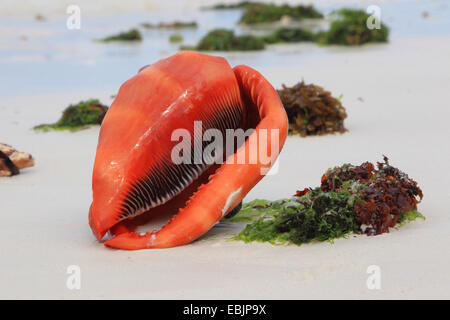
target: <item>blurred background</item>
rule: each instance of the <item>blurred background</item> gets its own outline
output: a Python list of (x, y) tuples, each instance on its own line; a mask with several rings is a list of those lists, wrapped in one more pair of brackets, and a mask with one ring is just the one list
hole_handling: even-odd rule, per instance
[[(233, 29), (236, 34), (258, 32), (258, 28), (238, 25), (243, 9), (215, 10), (205, 10), (219, 3), (232, 4), (238, 1), (174, 0), (167, 1), (137, 0), (120, 1), (104, 0), (91, 1), (87, 0), (70, 1), (44, 0), (2, 0), (0, 7), (0, 96), (49, 93), (57, 91), (73, 91), (97, 88), (110, 90), (113, 95), (122, 82), (132, 76), (141, 67), (178, 52), (180, 45), (194, 45), (208, 32), (217, 28)], [(420, 39), (426, 37), (450, 35), (450, 2), (445, 0), (350, 1), (336, 0), (320, 0), (313, 2), (314, 7), (326, 16), (332, 11), (345, 7), (365, 10), (370, 5), (378, 5), (381, 9), (381, 21), (390, 28), (389, 42), (401, 39)], [(221, 53), (233, 64), (248, 64), (258, 69), (265, 67), (288, 67), (292, 65), (306, 64), (315, 59), (323, 59), (341, 49), (304, 44), (269, 46), (266, 50), (254, 52), (239, 52)], [(92, 41), (136, 27), (141, 33), (144, 40), (134, 43), (117, 42), (111, 43), (101, 43)], [(65, 26), (69, 16), (66, 12), (68, 6), (74, 4), (81, 8), (81, 28), (70, 30)], [(198, 27), (175, 30), (168, 28), (144, 28), (141, 24), (171, 23), (175, 21), (196, 22)], [(262, 2), (297, 4), (311, 4), (311, 1), (261, 1)], [(170, 43), (169, 38), (174, 34), (182, 36), (182, 43)]]

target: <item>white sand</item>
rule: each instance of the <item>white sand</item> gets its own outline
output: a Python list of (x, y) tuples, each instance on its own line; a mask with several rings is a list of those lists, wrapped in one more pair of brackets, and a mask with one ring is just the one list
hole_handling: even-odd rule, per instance
[[(226, 234), (234, 229), (229, 223), (218, 225), (199, 241), (186, 246), (165, 250), (123, 251), (107, 249), (94, 240), (87, 223), (87, 214), (91, 199), (91, 172), (95, 151), (98, 127), (75, 133), (59, 132), (37, 134), (28, 129), (36, 124), (57, 119), (53, 106), (64, 106), (83, 98), (98, 97), (107, 103), (110, 92), (68, 93), (42, 96), (2, 98), (0, 102), (0, 138), (17, 148), (32, 153), (36, 159), (36, 167), (25, 171), (21, 175), (0, 181), (0, 265), (0, 298), (273, 298), (277, 299), (320, 298), (450, 298), (450, 212), (449, 127), (450, 51), (450, 38), (434, 38), (420, 41), (404, 40), (381, 46), (368, 46), (356, 49), (333, 49), (326, 59), (318, 59), (306, 65), (299, 54), (299, 64), (283, 70), (275, 67), (260, 68), (261, 72), (278, 88), (282, 82), (291, 85), (301, 79), (324, 86), (336, 95), (344, 94), (343, 102), (349, 115), (346, 125), (350, 131), (343, 135), (308, 138), (289, 137), (282, 154), (279, 174), (266, 178), (253, 189), (246, 199), (263, 198), (276, 199), (291, 195), (296, 189), (319, 184), (321, 175), (328, 167), (346, 162), (357, 164), (367, 160), (374, 162), (386, 154), (394, 165), (405, 171), (420, 184), (426, 196), (419, 207), (427, 219), (377, 237), (358, 236), (327, 243), (298, 246), (276, 246), (225, 241)], [(81, 266), (82, 278), (81, 290), (68, 290), (66, 286), (66, 268), (73, 264)], [(366, 286), (366, 268), (373, 263), (381, 267), (381, 290), (369, 290)]]

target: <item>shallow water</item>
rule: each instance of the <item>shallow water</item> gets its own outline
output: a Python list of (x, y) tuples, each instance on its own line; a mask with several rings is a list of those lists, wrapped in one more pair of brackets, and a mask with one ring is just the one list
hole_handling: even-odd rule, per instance
[[(66, 15), (60, 2), (46, 1), (46, 8), (14, 7), (7, 1), (0, 6), (4, 14), (0, 16), (0, 97), (66, 91), (82, 91), (88, 89), (110, 90), (114, 95), (121, 83), (132, 76), (143, 66), (179, 51), (179, 44), (171, 44), (168, 40), (171, 34), (178, 33), (183, 35), (183, 45), (193, 45), (210, 30), (216, 28), (234, 28), (238, 34), (252, 31), (237, 25), (241, 14), (241, 10), (201, 10), (200, 5), (196, 3), (175, 8), (171, 7), (154, 6), (147, 10), (141, 8), (144, 2), (140, 1), (114, 2), (114, 7), (104, 4), (105, 10), (99, 13), (91, 8), (84, 10), (82, 5), (82, 22), (80, 30), (67, 30), (66, 25)], [(392, 1), (379, 3), (383, 20), (391, 29), (390, 40), (395, 41), (400, 39), (450, 35), (450, 1)], [(313, 44), (273, 45), (264, 51), (242, 53), (217, 53), (225, 56), (232, 65), (247, 64), (259, 69), (266, 67), (286, 67), (292, 65), (308, 64), (312, 60), (323, 59), (337, 51), (346, 50), (382, 50), (384, 45), (374, 45), (357, 48), (318, 47)], [(143, 41), (135, 44), (117, 43), (98, 43), (93, 40), (135, 27), (142, 23), (171, 22), (175, 20), (197, 21), (199, 27), (195, 29), (169, 30), (151, 30), (140, 28), (143, 33)], [(324, 14), (343, 7), (367, 8), (368, 3), (356, 1), (333, 3), (325, 1), (315, 5)], [(45, 17), (45, 21), (37, 21), (34, 17), (38, 12)], [(424, 12), (428, 12), (428, 17), (422, 17)], [(103, 6), (100, 0), (98, 7)], [(133, 13), (133, 7), (130, 3), (136, 6)]]

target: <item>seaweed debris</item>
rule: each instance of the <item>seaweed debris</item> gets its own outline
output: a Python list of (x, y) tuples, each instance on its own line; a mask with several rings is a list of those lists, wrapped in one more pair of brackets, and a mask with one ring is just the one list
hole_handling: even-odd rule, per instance
[(136, 41), (140, 41), (142, 40), (142, 36), (139, 30), (135, 29), (131, 29), (131, 30), (124, 32), (97, 40), (97, 41), (102, 42), (124, 41), (132, 41), (130, 42)]
[[(269, 35), (261, 38), (265, 43), (270, 44), (284, 42), (314, 41), (321, 45), (344, 45), (351, 46), (374, 42), (375, 43), (388, 42), (389, 28), (380, 21), (374, 24), (374, 28), (369, 28), (368, 23), (373, 17), (361, 10), (346, 8), (332, 12), (330, 15), (331, 24), (328, 30), (314, 33), (302, 29), (287, 27), (282, 28)], [(279, 21), (284, 17), (289, 17), (295, 20), (299, 20), (307, 18), (312, 19), (320, 19), (324, 16), (311, 5), (307, 6), (302, 5), (292, 6), (286, 4), (282, 5), (278, 5), (271, 3), (264, 3), (243, 1), (239, 3), (229, 5), (225, 4), (213, 6), (213, 9), (231, 9), (238, 8), (245, 9), (239, 23), (251, 25), (251, 24), (266, 23)]]
[(222, 3), (214, 5), (211, 7), (205, 7), (205, 9), (220, 10), (236, 9), (240, 9), (245, 8), (251, 5), (260, 4), (264, 4), (260, 2), (244, 1), (239, 2), (230, 4)]
[(358, 222), (367, 226), (364, 231), (368, 235), (389, 232), (389, 227), (394, 227), (399, 220), (402, 221), (402, 214), (407, 212), (417, 211), (417, 205), (423, 197), (421, 189), (417, 186), (417, 182), (411, 179), (404, 173), (398, 169), (390, 165), (387, 157), (384, 157), (384, 163), (377, 162), (377, 171), (372, 163), (367, 162), (357, 167), (348, 165), (329, 170), (323, 175), (322, 180), (321, 189), (325, 191), (330, 191), (342, 188), (343, 184), (349, 181), (363, 185), (359, 192), (360, 200), (355, 206), (356, 218)]
[[(334, 44), (343, 45), (360, 45), (370, 42), (387, 42), (389, 31), (387, 27), (380, 22), (380, 28), (368, 29), (367, 22), (370, 17), (365, 11), (344, 8), (331, 14), (331, 25), (327, 31), (313, 32), (302, 28), (282, 27), (276, 30), (271, 34), (264, 36), (258, 36), (248, 35), (236, 36), (232, 30), (220, 29), (213, 30), (200, 40), (197, 46), (193, 47), (185, 47), (181, 49), (208, 51), (232, 51), (263, 50), (266, 44), (288, 43), (301, 42), (315, 42), (322, 45), (330, 45)], [(311, 6), (294, 6), (284, 5), (278, 6), (273, 4), (251, 3), (244, 3), (229, 6), (238, 6), (246, 9), (240, 22), (249, 24), (265, 22), (271, 22), (280, 20), (283, 16), (289, 16), (295, 19), (310, 18), (320, 18), (324, 17)], [(224, 6), (223, 9), (232, 7)], [(340, 131), (340, 129), (334, 131)]]
[(323, 15), (319, 12), (311, 5), (304, 6), (306, 5), (291, 6), (287, 4), (279, 5), (271, 3), (251, 3), (251, 4), (242, 5), (245, 10), (240, 20), (240, 23), (247, 24), (251, 24), (275, 22), (281, 20), (282, 17), (287, 16), (293, 19), (298, 20), (308, 18), (312, 19), (323, 18)]
[(286, 110), (289, 121), (289, 132), (292, 134), (300, 134), (301, 136), (320, 135), (338, 132), (342, 133), (347, 131), (344, 126), (344, 120), (347, 116), (346, 112), (339, 99), (332, 97), (330, 92), (323, 89), (323, 88), (313, 84), (305, 84), (303, 81), (291, 87), (287, 87), (283, 85), (281, 90), (278, 91), (279, 96)]
[(202, 38), (198, 44), (194, 49), (202, 51), (244, 51), (261, 50), (265, 48), (264, 42), (261, 38), (249, 35), (237, 36), (234, 33), (234, 31), (225, 29), (217, 29), (210, 31), (207, 35)]
[(268, 44), (282, 43), (301, 42), (305, 42), (314, 41), (315, 37), (314, 33), (310, 32), (310, 31), (299, 28), (288, 28), (284, 27), (276, 30), (271, 34), (267, 36), (263, 37), (263, 41)]
[(222, 29), (217, 29), (210, 31), (207, 35), (203, 37), (195, 47), (184, 47), (181, 49), (185, 49), (204, 51), (239, 51), (262, 50), (265, 48), (265, 44), (287, 43), (309, 41), (314, 41), (315, 35), (309, 31), (299, 28), (279, 28), (269, 35), (263, 36), (244, 35), (236, 36), (232, 30)]
[(142, 23), (141, 26), (148, 29), (175, 29), (192, 28), (196, 28), (198, 27), (197, 22), (193, 21), (187, 22), (177, 21), (173, 21), (175, 22), (165, 23), (162, 22), (158, 24), (146, 23)]
[(389, 164), (388, 159), (384, 156), (384, 162), (377, 164), (377, 170), (371, 162), (366, 162), (358, 166), (348, 164), (328, 170), (323, 176), (321, 186), (313, 189), (309, 188), (297, 192), (293, 199), (285, 199), (273, 202), (262, 200), (257, 200), (244, 204), (241, 210), (231, 221), (250, 221), (243, 231), (232, 238), (235, 240), (269, 242), (274, 244), (289, 243), (300, 244), (316, 241), (332, 241), (337, 238), (347, 237), (351, 234), (357, 234), (376, 235), (389, 232), (389, 228), (395, 227), (397, 223), (401, 225), (408, 221), (412, 221), (418, 218), (425, 219), (417, 210), (417, 205), (423, 197), (422, 192), (415, 181), (411, 179), (404, 173)]
[(101, 124), (109, 107), (101, 104), (99, 100), (95, 99), (91, 99), (86, 101), (81, 101), (77, 104), (72, 104), (64, 110), (61, 118), (55, 124), (44, 124), (34, 127), (35, 130), (41, 130), (45, 131), (54, 130), (72, 130), (72, 131), (86, 128), (91, 125)]
[(169, 42), (174, 43), (178, 43), (183, 41), (183, 37), (179, 34), (172, 34), (169, 38)]
[(345, 8), (331, 14), (331, 24), (328, 31), (317, 33), (317, 43), (327, 45), (331, 44), (346, 45), (360, 45), (371, 42), (387, 42), (388, 40), (389, 30), (387, 26), (380, 22), (379, 28), (368, 29), (367, 22), (370, 17), (367, 13), (361, 10), (349, 9)]

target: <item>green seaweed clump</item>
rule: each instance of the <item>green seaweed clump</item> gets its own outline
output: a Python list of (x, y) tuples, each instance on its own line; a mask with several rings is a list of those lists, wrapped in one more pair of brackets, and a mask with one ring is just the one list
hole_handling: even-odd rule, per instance
[(139, 30), (135, 29), (131, 29), (131, 30), (124, 32), (122, 32), (118, 34), (104, 38), (99, 40), (101, 42), (123, 41), (140, 41), (142, 40), (142, 36)]
[(178, 43), (183, 41), (183, 37), (179, 34), (174, 34), (169, 37), (169, 42), (174, 43)]
[(337, 238), (346, 237), (351, 234), (359, 234), (376, 235), (388, 232), (391, 227), (400, 226), (409, 221), (413, 221), (418, 218), (424, 219), (423, 215), (417, 211), (417, 205), (423, 197), (422, 192), (416, 182), (398, 169), (390, 166), (386, 157), (383, 163), (377, 163), (377, 170), (371, 162), (366, 162), (358, 166), (348, 164), (328, 170), (322, 177), (321, 186), (313, 189), (309, 188), (297, 192), (293, 198), (274, 201), (257, 200), (243, 205), (239, 213), (229, 220), (236, 222), (250, 222), (243, 231), (234, 236), (233, 240), (269, 242), (273, 244), (290, 243), (299, 245), (305, 243), (317, 241), (332, 241)]
[(260, 37), (249, 35), (236, 36), (232, 30), (220, 29), (216, 29), (210, 32), (204, 37), (200, 41), (197, 46), (192, 48), (187, 47), (181, 48), (186, 50), (215, 51), (239, 51), (262, 50), (265, 48), (265, 44), (286, 43), (292, 42), (313, 41), (315, 38), (314, 34), (306, 30), (298, 28), (281, 28), (269, 35)]
[(91, 99), (86, 101), (81, 101), (77, 104), (72, 104), (64, 110), (61, 118), (55, 124), (44, 124), (34, 127), (34, 129), (46, 131), (53, 130), (76, 130), (86, 128), (91, 125), (101, 124), (109, 107), (101, 104), (98, 99)]
[(230, 4), (217, 4), (211, 7), (207, 8), (208, 9), (219, 10), (236, 9), (240, 9), (245, 8), (251, 5), (258, 4), (262, 4), (261, 2), (243, 1), (239, 2)]
[(173, 21), (175, 22), (168, 23), (164, 23), (162, 22), (158, 24), (146, 23), (142, 23), (141, 26), (148, 29), (175, 29), (192, 28), (196, 28), (198, 27), (197, 22), (193, 21), (189, 22)]
[(268, 44), (283, 43), (298, 42), (311, 41), (315, 41), (315, 35), (311, 32), (303, 29), (297, 28), (278, 28), (273, 34), (263, 37), (264, 42)]
[(361, 45), (365, 43), (376, 42), (374, 43), (387, 42), (389, 31), (388, 27), (380, 22), (380, 28), (369, 29), (367, 26), (367, 22), (370, 16), (365, 11), (344, 8), (331, 15), (332, 22), (328, 31), (319, 33), (317, 36), (318, 43), (327, 45), (331, 44), (346, 45)]
[(344, 120), (347, 116), (346, 112), (339, 99), (334, 98), (329, 91), (324, 90), (323, 88), (312, 84), (305, 84), (303, 81), (291, 87), (287, 87), (283, 85), (281, 90), (278, 91), (279, 96), (286, 110), (289, 122), (289, 133), (294, 134), (300, 134), (301, 136), (320, 135), (338, 132), (342, 133), (346, 131), (344, 124)]
[(247, 203), (242, 203), (242, 206), (238, 214), (229, 219), (229, 221), (234, 222), (253, 222), (257, 218), (261, 218), (263, 217), (268, 218), (272, 217), (279, 212), (279, 211), (284, 204), (290, 201), (289, 199), (284, 199), (275, 201), (271, 201), (259, 199), (257, 199)]
[[(332, 241), (333, 239), (343, 237), (352, 232), (358, 232), (359, 225), (353, 213), (353, 205), (357, 198), (352, 196), (349, 192), (344, 190), (337, 192), (324, 192), (319, 188), (310, 191), (304, 196), (280, 203), (275, 201), (275, 208), (272, 203), (265, 208), (252, 209), (264, 214), (246, 226), (243, 231), (236, 235), (234, 239), (247, 242), (256, 241), (275, 243), (293, 243), (298, 245), (312, 241)], [(236, 217), (231, 219), (240, 219), (241, 212)], [(264, 212), (268, 210), (272, 213), (268, 215)]]
[(247, 24), (266, 23), (279, 21), (282, 17), (287, 16), (297, 20), (308, 18), (323, 18), (323, 15), (315, 9), (312, 5), (304, 6), (305, 5), (291, 6), (286, 4), (282, 5), (278, 5), (270, 3), (269, 4), (263, 3), (254, 3), (244, 6), (245, 10), (240, 20), (240, 23)]
[(244, 51), (261, 50), (265, 48), (264, 42), (261, 38), (252, 36), (250, 35), (236, 36), (232, 30), (220, 29), (215, 29), (207, 34), (205, 37), (203, 37), (195, 48), (196, 50), (205, 51)]

